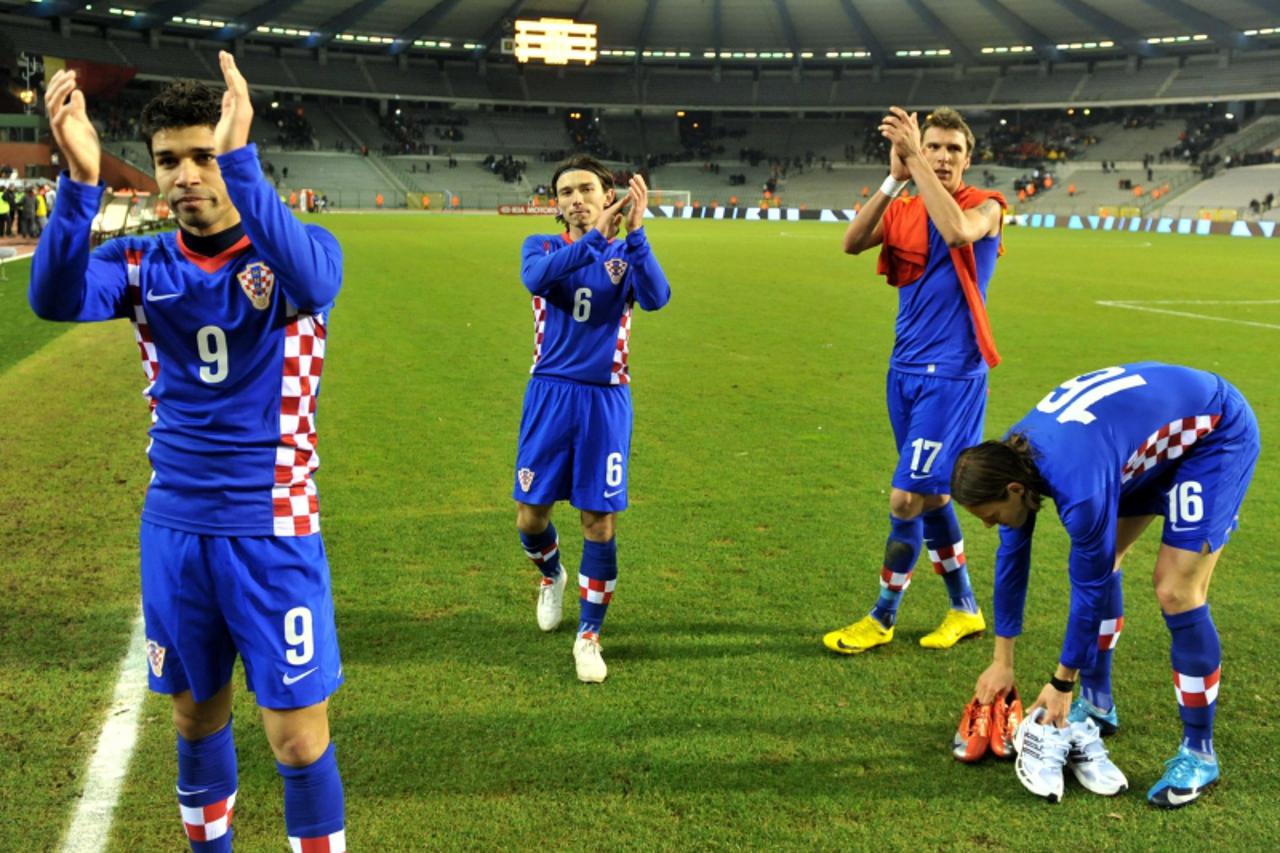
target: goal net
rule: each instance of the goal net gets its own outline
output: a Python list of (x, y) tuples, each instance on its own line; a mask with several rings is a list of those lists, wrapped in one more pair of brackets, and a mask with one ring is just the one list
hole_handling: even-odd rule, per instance
[(691, 203), (691, 191), (685, 190), (655, 189), (650, 189), (648, 201), (650, 206), (671, 206), (679, 208), (688, 207)]

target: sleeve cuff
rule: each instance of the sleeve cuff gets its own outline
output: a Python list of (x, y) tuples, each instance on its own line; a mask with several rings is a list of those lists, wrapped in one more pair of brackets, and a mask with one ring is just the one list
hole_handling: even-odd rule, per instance
[(626, 241), (628, 247), (635, 249), (641, 247), (647, 243), (647, 236), (642, 226), (632, 231), (627, 234)]
[(72, 179), (66, 170), (60, 174), (57, 189), (59, 203), (54, 206), (55, 213), (60, 210), (79, 210), (85, 218), (92, 219), (97, 213), (106, 185), (100, 181), (96, 184), (87, 184)]
[(256, 145), (250, 142), (241, 147), (217, 156), (217, 162), (221, 171), (225, 174), (229, 172), (238, 172), (243, 177), (257, 177), (261, 172)]

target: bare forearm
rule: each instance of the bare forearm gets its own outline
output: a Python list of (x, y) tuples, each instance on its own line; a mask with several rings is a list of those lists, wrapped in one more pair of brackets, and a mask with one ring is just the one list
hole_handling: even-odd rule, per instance
[(993, 654), (993, 662), (1003, 665), (1012, 669), (1014, 665), (1014, 650), (1016, 638), (1012, 637), (1002, 637), (997, 635), (995, 639)]
[(882, 241), (882, 234), (876, 230), (892, 199), (878, 189), (851, 221), (844, 236), (843, 251), (847, 254), (858, 254), (878, 244)]
[(969, 223), (959, 205), (943, 185), (922, 154), (907, 158), (907, 164), (920, 196), (924, 203), (929, 217), (948, 246), (959, 246), (974, 242), (980, 238), (969, 234)]

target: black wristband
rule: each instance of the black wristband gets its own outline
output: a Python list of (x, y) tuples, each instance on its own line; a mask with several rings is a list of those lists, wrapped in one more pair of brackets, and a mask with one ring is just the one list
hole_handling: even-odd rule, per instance
[(1075, 680), (1066, 680), (1057, 678), (1054, 674), (1049, 681), (1050, 685), (1056, 690), (1060, 692), (1069, 694), (1073, 692), (1075, 684)]

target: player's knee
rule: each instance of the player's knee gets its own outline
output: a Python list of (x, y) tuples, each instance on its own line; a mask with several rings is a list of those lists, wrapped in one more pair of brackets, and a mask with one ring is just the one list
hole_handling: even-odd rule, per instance
[(615, 517), (613, 513), (595, 513), (583, 512), (582, 517), (582, 525), (584, 538), (597, 542), (607, 542), (615, 537)]
[(909, 520), (923, 513), (925, 496), (918, 494), (898, 489), (892, 489), (890, 496), (889, 504), (891, 514), (897, 518), (904, 520)]
[(176, 729), (183, 739), (189, 741), (194, 741), (202, 739), (217, 732), (229, 723), (229, 715), (225, 716), (200, 709), (198, 705), (174, 703), (172, 718)]
[(329, 743), (329, 736), (327, 731), (305, 728), (301, 728), (276, 737), (270, 745), (277, 760), (282, 764), (292, 767), (304, 767), (317, 761), (327, 750)]
[(518, 503), (516, 524), (519, 532), (529, 535), (536, 535), (545, 531), (550, 521), (550, 507)]
[(1166, 578), (1156, 577), (1155, 582), (1155, 593), (1162, 612), (1169, 614), (1181, 613), (1199, 606), (1203, 603), (1203, 595), (1197, 587), (1178, 578)]

